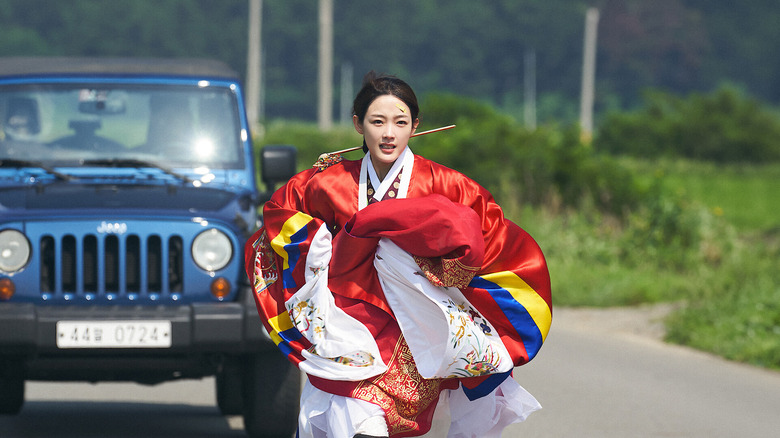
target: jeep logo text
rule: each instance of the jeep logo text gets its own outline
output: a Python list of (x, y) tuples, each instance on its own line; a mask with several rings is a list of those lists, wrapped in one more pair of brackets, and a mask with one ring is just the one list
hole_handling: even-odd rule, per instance
[(96, 229), (98, 233), (105, 234), (124, 234), (127, 230), (127, 223), (110, 223), (103, 221)]

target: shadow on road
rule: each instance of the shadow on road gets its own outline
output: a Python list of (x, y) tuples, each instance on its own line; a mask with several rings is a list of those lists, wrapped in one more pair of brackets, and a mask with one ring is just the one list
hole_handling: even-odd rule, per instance
[(213, 438), (246, 437), (244, 431), (239, 427), (232, 426), (226, 417), (222, 416), (215, 407), (182, 405), (124, 402), (73, 402), (51, 401), (27, 401), (18, 416), (0, 416), (0, 435), (4, 438), (153, 438)]

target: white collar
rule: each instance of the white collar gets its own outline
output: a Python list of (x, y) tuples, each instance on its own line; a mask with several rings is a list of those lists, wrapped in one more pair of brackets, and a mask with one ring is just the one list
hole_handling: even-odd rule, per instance
[(371, 163), (370, 153), (366, 153), (362, 161), (359, 184), (359, 209), (362, 209), (368, 205), (367, 190), (367, 182), (369, 177), (374, 188), (373, 198), (381, 200), (400, 172), (404, 170), (401, 174), (401, 179), (396, 198), (405, 198), (407, 194), (414, 160), (414, 155), (408, 145), (399, 157), (394, 163), (389, 172), (381, 182)]

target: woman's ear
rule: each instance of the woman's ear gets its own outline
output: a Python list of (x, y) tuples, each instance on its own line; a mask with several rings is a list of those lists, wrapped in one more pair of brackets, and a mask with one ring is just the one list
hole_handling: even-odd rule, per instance
[(353, 123), (354, 127), (358, 133), (362, 135), (363, 133), (363, 129), (362, 125), (359, 120), (357, 115), (353, 115)]
[(412, 130), (412, 135), (415, 132), (419, 124), (419, 118), (418, 118), (414, 120)]

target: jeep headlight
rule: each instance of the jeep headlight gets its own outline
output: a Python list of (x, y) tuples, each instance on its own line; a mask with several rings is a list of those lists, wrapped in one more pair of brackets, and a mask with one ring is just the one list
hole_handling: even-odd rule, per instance
[(31, 253), (31, 247), (24, 234), (16, 230), (7, 229), (0, 232), (0, 271), (8, 273), (13, 273), (19, 270), (27, 264)]
[(193, 240), (192, 247), (192, 255), (195, 262), (200, 268), (209, 271), (216, 271), (223, 268), (228, 264), (232, 257), (233, 249), (230, 240), (226, 234), (214, 228), (202, 232)]

